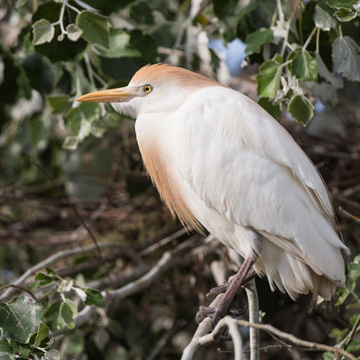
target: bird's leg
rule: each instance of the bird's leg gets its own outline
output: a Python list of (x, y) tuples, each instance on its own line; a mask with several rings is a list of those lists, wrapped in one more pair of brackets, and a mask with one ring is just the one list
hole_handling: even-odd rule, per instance
[(239, 287), (249, 281), (250, 275), (253, 277), (254, 275), (254, 271), (252, 267), (258, 258), (259, 254), (253, 252), (245, 259), (237, 274), (233, 278), (229, 284), (226, 291), (219, 304), (216, 308), (206, 307), (201, 306), (196, 318), (200, 322), (207, 316), (213, 317), (213, 324), (214, 326), (218, 323), (220, 319), (226, 315), (234, 298)]
[[(230, 281), (222, 283), (222, 284), (211, 289), (210, 290), (206, 295), (207, 300), (210, 302), (212, 302), (217, 296), (218, 295), (222, 293), (225, 293), (228, 288), (229, 288), (231, 281), (232, 283), (232, 278)], [(254, 278), (255, 278), (256, 274), (255, 270), (251, 269), (247, 275), (246, 279), (244, 280), (243, 285), (245, 284)]]

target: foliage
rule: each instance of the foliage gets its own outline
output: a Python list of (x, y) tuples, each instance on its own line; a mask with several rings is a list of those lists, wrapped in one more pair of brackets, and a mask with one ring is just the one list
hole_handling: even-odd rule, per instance
[[(125, 85), (137, 69), (145, 64), (163, 61), (190, 68), (216, 78), (224, 68), (222, 55), (201, 46), (200, 38), (221, 39), (225, 45), (237, 37), (247, 44), (244, 70), (255, 64), (258, 103), (278, 119), (286, 113), (305, 126), (314, 117), (321, 117), (313, 107), (321, 102), (327, 112), (336, 107), (331, 117), (341, 126), (344, 121), (335, 115), (345, 110), (352, 123), (359, 122), (360, 42), (359, 0), (317, 0), (292, 2), (275, 0), (213, 0), (199, 4), (190, 1), (170, 0), (82, 1), (78, 0), (40, 1), (12, 0), (2, 4), (1, 20), (8, 32), (0, 28), (0, 166), (1, 206), (0, 227), (11, 227), (11, 236), (36, 222), (39, 216), (51, 216), (56, 205), (61, 210), (54, 215), (59, 223), (57, 230), (62, 233), (78, 225), (73, 217), (64, 225), (62, 211), (66, 213), (67, 197), (76, 197), (85, 213), (93, 202), (98, 204), (107, 192), (115, 161), (122, 154), (121, 199), (144, 195), (149, 188), (138, 154), (134, 149), (135, 138), (131, 133), (132, 121), (115, 113), (109, 105), (75, 102), (80, 95), (103, 88), (111, 88)], [(107, 305), (104, 293), (88, 287), (88, 282), (101, 280), (106, 272), (103, 268), (91, 271), (82, 278), (62, 277), (50, 269), (37, 273), (28, 289), (40, 296), (36, 301), (20, 295), (0, 304), (0, 355), (7, 359), (38, 357), (56, 358), (53, 339), (56, 334), (63, 333), (69, 347), (69, 356), (81, 353), (86, 346), (82, 335), (95, 324), (89, 324), (86, 330), (76, 328), (76, 317), (83, 308), (96, 307), (100, 311)], [(339, 307), (348, 303), (346, 311), (358, 311), (359, 303), (356, 285), (359, 273), (359, 257), (350, 264), (346, 289), (339, 290)], [(105, 334), (121, 343), (121, 351), (130, 347), (123, 338), (124, 328), (117, 320), (108, 317)], [(36, 210), (21, 205), (22, 199), (33, 201), (39, 193), (40, 202), (51, 202), (49, 213), (36, 203)], [(350, 332), (336, 328), (331, 335), (340, 343)], [(126, 329), (138, 340), (145, 336), (138, 328), (143, 323), (139, 320), (137, 329)], [(358, 351), (358, 344), (352, 338), (346, 345), (347, 351)], [(39, 254), (31, 253), (29, 263), (37, 263)], [(151, 225), (159, 227), (161, 222), (157, 213)], [(357, 319), (348, 316), (346, 323), (356, 324)], [(147, 209), (159, 208), (159, 203), (154, 201)], [(123, 201), (109, 196), (111, 204)], [(87, 258), (76, 258), (79, 263), (91, 261)], [(129, 311), (124, 317), (131, 317), (134, 313)], [(0, 253), (0, 261), (7, 262)], [(10, 191), (13, 197), (5, 198)]]

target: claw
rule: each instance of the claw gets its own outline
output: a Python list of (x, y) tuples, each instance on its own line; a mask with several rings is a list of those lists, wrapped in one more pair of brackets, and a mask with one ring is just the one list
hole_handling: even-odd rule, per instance
[(211, 303), (217, 296), (218, 295), (222, 293), (225, 293), (228, 288), (230, 284), (229, 282), (224, 282), (218, 286), (211, 289), (206, 295), (207, 300)]
[(207, 317), (211, 317), (212, 319), (216, 312), (216, 309), (211, 307), (201, 306), (200, 305), (199, 310), (196, 315), (196, 320), (199, 324), (200, 323)]

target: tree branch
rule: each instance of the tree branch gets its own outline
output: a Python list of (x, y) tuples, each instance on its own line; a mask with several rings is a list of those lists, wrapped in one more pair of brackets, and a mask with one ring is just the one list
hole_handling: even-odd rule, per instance
[[(248, 300), (249, 312), (249, 322), (252, 323), (256, 323), (256, 324), (260, 323), (259, 318), (259, 307), (258, 296), (255, 281), (254, 279), (244, 286), (247, 296)], [(250, 360), (260, 360), (260, 348), (259, 329), (252, 327), (250, 329)]]

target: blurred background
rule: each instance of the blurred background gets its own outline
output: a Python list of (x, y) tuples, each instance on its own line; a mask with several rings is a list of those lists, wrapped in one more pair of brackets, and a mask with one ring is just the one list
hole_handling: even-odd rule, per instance
[[(20, 285), (35, 290), (42, 308), (43, 322), (56, 334), (55, 343), (47, 346), (58, 350), (62, 359), (178, 359), (197, 327), (194, 317), (200, 305), (207, 305), (205, 293), (238, 270), (239, 259), (216, 240), (185, 232), (177, 221), (172, 219), (144, 170), (134, 134), (134, 120), (115, 113), (109, 105), (76, 103), (75, 99), (82, 94), (99, 89), (124, 86), (141, 66), (162, 61), (194, 70), (244, 93), (257, 101), (284, 125), (315, 164), (329, 188), (345, 243), (351, 250), (350, 263), (359, 252), (360, 218), (360, 37), (359, 4), (354, 0), (342, 5), (335, 1), (223, 0), (191, 0), (52, 1), (0, 0), (0, 286), (14, 282), (27, 270), (50, 256), (69, 251), (47, 265), (54, 281), (50, 287), (42, 287), (30, 275)], [(360, 343), (357, 333), (360, 302), (356, 283), (360, 267), (354, 263), (347, 289), (339, 291), (339, 306), (319, 304), (319, 309), (308, 313), (311, 298), (303, 295), (296, 303), (278, 291), (271, 292), (266, 279), (256, 279), (264, 322), (309, 341), (331, 344), (340, 343), (356, 324), (350, 351), (357, 351)], [(62, 292), (57, 285), (64, 280), (95, 289), (122, 288), (140, 278), (156, 265), (167, 250), (172, 254), (172, 261), (147, 284), (121, 299), (108, 302), (106, 308), (98, 307), (84, 323), (69, 330), (60, 318), (59, 297), (69, 299), (80, 311), (85, 308), (75, 290)], [(266, 333), (261, 333), (262, 359), (323, 359), (322, 353), (289, 348)], [(233, 359), (231, 342), (203, 348), (195, 359)], [(9, 301), (21, 292), (12, 288), (12, 293), (2, 297), (3, 302)], [(245, 350), (248, 338), (248, 329), (242, 329)], [(246, 298), (240, 296), (241, 305), (246, 311)], [(76, 253), (77, 249), (86, 246), (91, 250)], [(93, 242), (106, 244), (99, 249)]]

